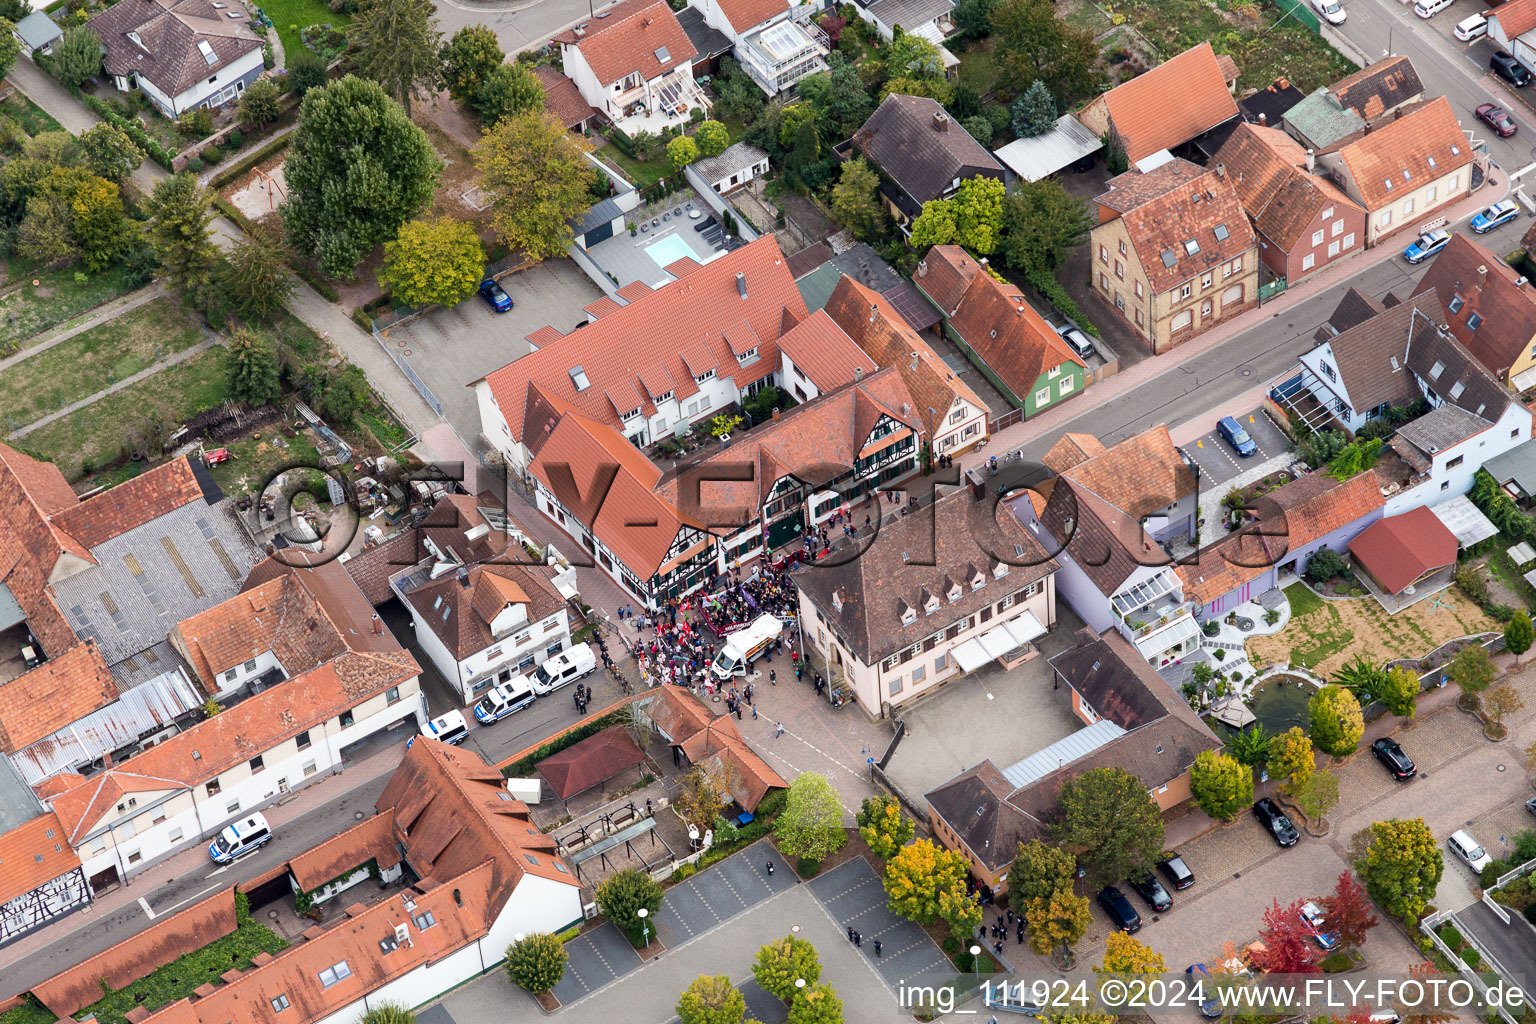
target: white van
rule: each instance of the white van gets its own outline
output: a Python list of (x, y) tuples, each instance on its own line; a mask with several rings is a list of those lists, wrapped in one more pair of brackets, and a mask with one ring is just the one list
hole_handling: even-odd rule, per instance
[(254, 813), (224, 828), (208, 847), (211, 860), (221, 864), (228, 864), (245, 855), (258, 849), (272, 839), (272, 833), (263, 815)]
[(718, 679), (725, 681), (734, 676), (745, 676), (751, 662), (764, 653), (783, 631), (783, 621), (772, 615), (764, 614), (743, 628), (726, 636), (724, 644), (711, 665), (711, 670)]
[(535, 672), (530, 682), (533, 691), (542, 696), (589, 674), (595, 669), (596, 661), (589, 644), (577, 644), (546, 661)]
[(1449, 837), (1447, 844), (1453, 854), (1475, 872), (1480, 873), (1492, 860), (1481, 845), (1466, 831), (1458, 830)]
[(1460, 41), (1469, 42), (1486, 36), (1488, 27), (1487, 12), (1467, 17), (1456, 25), (1453, 33), (1455, 38)]
[(1419, 17), (1427, 19), (1452, 6), (1453, 0), (1417, 0), (1414, 8), (1415, 12)]
[[(451, 710), (443, 715), (430, 721), (422, 728), (420, 735), (449, 744), (460, 744), (468, 735), (467, 722), (459, 710)], [(414, 736), (407, 744), (407, 749), (414, 741)]]
[(506, 682), (498, 683), (477, 702), (474, 708), (474, 715), (481, 724), (489, 725), (532, 704), (537, 699), (527, 676), (519, 675)]

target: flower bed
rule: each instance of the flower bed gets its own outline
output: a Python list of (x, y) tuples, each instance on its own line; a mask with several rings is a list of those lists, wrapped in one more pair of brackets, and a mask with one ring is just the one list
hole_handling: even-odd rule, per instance
[(304, 26), (300, 31), (300, 38), (304, 46), (328, 64), (340, 56), (346, 45), (346, 36), (345, 32), (329, 23)]

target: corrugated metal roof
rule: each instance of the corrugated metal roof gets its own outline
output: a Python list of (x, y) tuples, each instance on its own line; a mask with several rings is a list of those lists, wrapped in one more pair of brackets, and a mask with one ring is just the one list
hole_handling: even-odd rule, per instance
[(204, 698), (190, 681), (184, 669), (178, 667), (123, 693), (118, 700), (12, 755), (11, 760), (29, 785), (35, 785), (52, 775), (95, 760), (103, 754), (131, 744), (147, 734), (172, 726), (176, 719), (203, 705)]
[(1073, 733), (1003, 770), (1003, 775), (1014, 788), (1024, 788), (1063, 766), (1089, 754), (1125, 734), (1126, 730), (1108, 719), (1101, 720)]
[(1070, 113), (1059, 117), (1053, 130), (1037, 137), (1017, 139), (993, 152), (997, 159), (1025, 180), (1032, 182), (1039, 180), (1103, 148), (1103, 142)]

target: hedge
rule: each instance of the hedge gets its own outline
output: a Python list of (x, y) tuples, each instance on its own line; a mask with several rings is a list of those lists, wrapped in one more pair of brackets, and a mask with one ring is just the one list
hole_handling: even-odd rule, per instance
[(100, 99), (87, 93), (78, 93), (81, 100), (104, 120), (120, 128), (156, 162), (168, 171), (172, 170), (172, 162), (174, 154), (168, 152), (147, 134), (138, 120), (123, 117)]
[(241, 174), (249, 170), (290, 144), (292, 134), (286, 134), (271, 140), (232, 163), (210, 178), (210, 186), (216, 189), (222, 187)]
[(1101, 333), (1082, 313), (1074, 301), (1055, 277), (1049, 272), (1037, 271), (1026, 276), (1029, 283), (1057, 308), (1064, 316), (1073, 321), (1084, 331), (1096, 338), (1101, 338)]

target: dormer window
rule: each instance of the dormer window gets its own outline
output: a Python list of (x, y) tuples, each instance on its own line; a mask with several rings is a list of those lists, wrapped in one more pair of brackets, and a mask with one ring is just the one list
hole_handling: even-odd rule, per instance
[(708, 381), (715, 379), (716, 375), (716, 370), (712, 368), (701, 374), (695, 376), (696, 383), (702, 384)]
[(737, 355), (738, 363), (744, 366), (753, 362), (759, 358), (759, 347), (753, 347)]
[(953, 584), (946, 595), (949, 601), (954, 602), (959, 601), (963, 594), (962, 587), (958, 584)]
[(654, 397), (654, 403), (658, 405), (664, 402), (671, 401), (674, 397), (674, 391), (670, 390)]
[(639, 416), (641, 412), (641, 408), (637, 407), (622, 414), (622, 419), (627, 421)]
[(909, 625), (916, 621), (917, 615), (916, 610), (909, 605), (902, 604), (901, 621), (903, 625)]
[(986, 577), (980, 572), (978, 572), (971, 582), (972, 590), (978, 590), (982, 588), (986, 585)]
[(1430, 376), (1432, 380), (1438, 380), (1439, 376), (1443, 373), (1445, 366), (1444, 362), (1437, 360), (1433, 365), (1430, 371)]
[(1007, 575), (1009, 568), (1007, 564), (999, 562), (992, 570), (994, 579), (999, 579)]
[(937, 597), (930, 597), (925, 607), (925, 613), (931, 615), (938, 611), (941, 607), (941, 603)]

